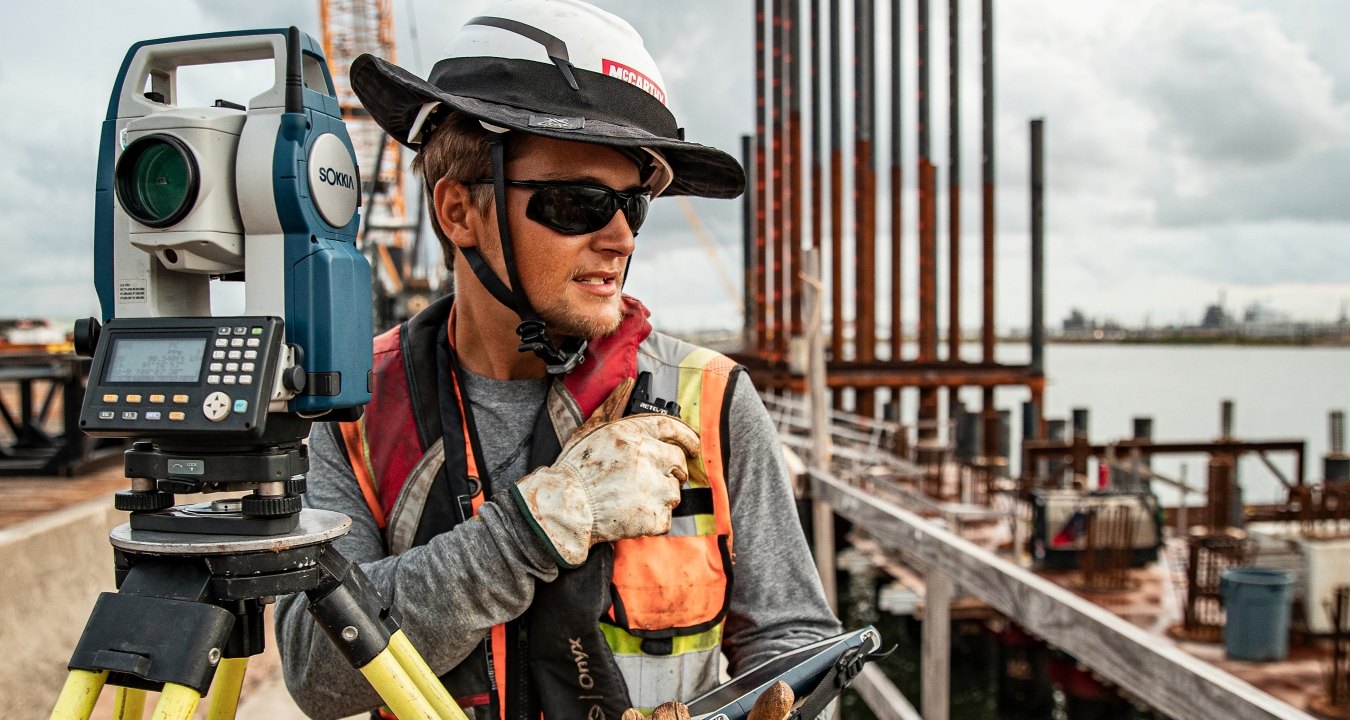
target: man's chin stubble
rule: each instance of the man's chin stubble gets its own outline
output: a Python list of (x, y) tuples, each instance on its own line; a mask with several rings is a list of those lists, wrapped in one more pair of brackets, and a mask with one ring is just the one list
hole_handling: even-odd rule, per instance
[(587, 339), (591, 339), (608, 336), (616, 331), (623, 321), (621, 313), (612, 318), (599, 319), (565, 310), (561, 312), (547, 311), (541, 311), (540, 315), (545, 322), (550, 331), (566, 336)]

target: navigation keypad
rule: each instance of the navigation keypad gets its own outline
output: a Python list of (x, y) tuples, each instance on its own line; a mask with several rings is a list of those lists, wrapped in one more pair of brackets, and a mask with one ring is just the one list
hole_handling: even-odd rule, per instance
[(225, 419), (229, 414), (231, 406), (230, 397), (223, 392), (218, 391), (210, 394), (204, 401), (202, 407), (203, 412), (207, 419), (213, 422), (219, 422)]

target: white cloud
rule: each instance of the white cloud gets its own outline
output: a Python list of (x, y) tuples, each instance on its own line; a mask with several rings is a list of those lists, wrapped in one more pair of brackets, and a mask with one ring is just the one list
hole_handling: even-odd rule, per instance
[[(1343, 190), (1350, 182), (1350, 61), (1342, 36), (1350, 8), (1338, 0), (1303, 0), (1275, 5), (1257, 0), (1148, 0), (1083, 3), (1003, 0), (997, 4), (999, 321), (1004, 327), (1026, 325), (1027, 118), (1047, 117), (1048, 304), (1051, 322), (1073, 305), (1132, 321), (1195, 313), (1221, 289), (1330, 317), (1337, 294), (1350, 295), (1338, 276), (1350, 227)], [(0, 265), (0, 314), (79, 315), (93, 310), (90, 247), (98, 132), (116, 68), (129, 45), (144, 38), (246, 27), (297, 25), (318, 36), (314, 4), (194, 3), (163, 0), (94, 4), (50, 0), (13, 6), (1, 31), (0, 94), (12, 110), (0, 114), (0, 217), (6, 221), (8, 262)], [(695, 0), (677, 5), (606, 0), (603, 5), (631, 20), (661, 64), (680, 120), (691, 138), (739, 155), (739, 136), (753, 128), (751, 4)], [(739, 323), (677, 208), (662, 201), (640, 240), (632, 287), (678, 325), (733, 327)], [(974, 328), (979, 306), (979, 104), (978, 7), (963, 3), (964, 323)], [(492, 0), (452, 3), (415, 1), (395, 4), (400, 63), (423, 74), (462, 22), (491, 6)], [(905, 3), (905, 90), (906, 314), (914, 311), (913, 6)], [(723, 201), (697, 206), (734, 278), (739, 281), (741, 203)], [(933, 6), (933, 155), (946, 163), (945, 8)], [(879, 204), (879, 233), (888, 234), (884, 197)], [(34, 28), (64, 27), (60, 42)], [(407, 12), (417, 13), (416, 44)], [(883, 133), (877, 157), (889, 156)], [(945, 201), (939, 231), (945, 239)]]

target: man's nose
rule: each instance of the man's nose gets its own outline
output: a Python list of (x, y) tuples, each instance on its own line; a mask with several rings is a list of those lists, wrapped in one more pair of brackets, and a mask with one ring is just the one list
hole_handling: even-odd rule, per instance
[(635, 240), (636, 234), (631, 230), (625, 214), (623, 210), (618, 210), (606, 226), (594, 234), (592, 242), (594, 248), (600, 251), (613, 253), (623, 256), (631, 255), (635, 249)]

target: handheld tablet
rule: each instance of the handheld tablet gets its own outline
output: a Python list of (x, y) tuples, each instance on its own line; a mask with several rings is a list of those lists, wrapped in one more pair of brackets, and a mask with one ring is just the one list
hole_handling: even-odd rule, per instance
[(790, 686), (798, 702), (811, 693), (826, 675), (845, 654), (852, 651), (862, 658), (879, 650), (881, 641), (879, 633), (870, 626), (819, 641), (771, 659), (686, 704), (693, 720), (745, 720), (759, 695), (775, 682), (782, 680)]

